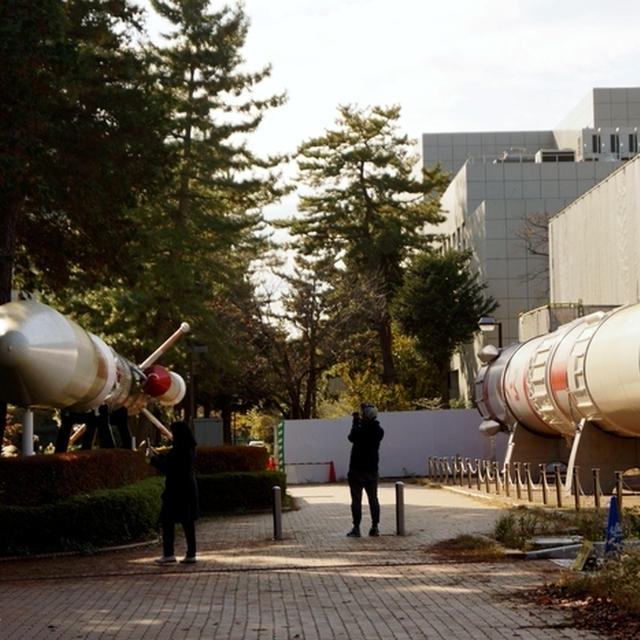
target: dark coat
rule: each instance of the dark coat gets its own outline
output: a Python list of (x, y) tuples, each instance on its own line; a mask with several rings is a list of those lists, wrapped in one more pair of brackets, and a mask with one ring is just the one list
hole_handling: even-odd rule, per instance
[(155, 456), (150, 459), (150, 463), (166, 475), (165, 487), (162, 497), (162, 505), (160, 516), (161, 522), (186, 522), (196, 520), (199, 515), (198, 489), (193, 465), (195, 454), (195, 447), (174, 447), (168, 453)]
[(384, 431), (376, 418), (370, 419), (360, 419), (354, 415), (353, 425), (348, 436), (349, 441), (353, 443), (350, 457), (349, 470), (361, 472), (378, 473), (379, 455), (379, 447), (384, 435)]

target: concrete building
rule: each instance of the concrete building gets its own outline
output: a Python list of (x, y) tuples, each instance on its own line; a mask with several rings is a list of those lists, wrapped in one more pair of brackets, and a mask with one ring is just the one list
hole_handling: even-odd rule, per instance
[[(423, 134), (423, 166), (430, 167), (437, 163), (452, 174), (452, 180), (442, 199), (447, 221), (433, 230), (445, 236), (444, 247), (469, 248), (473, 251), (473, 267), (488, 286), (487, 292), (498, 301), (499, 307), (494, 315), (500, 326), (503, 345), (518, 340), (519, 315), (548, 303), (550, 299), (549, 268), (544, 228), (546, 221), (588, 192), (638, 152), (637, 129), (640, 124), (640, 88), (595, 88), (553, 129), (548, 131), (431, 133)], [(466, 400), (471, 399), (471, 387), (478, 365), (475, 353), (480, 345), (469, 345), (453, 362), (451, 394)], [(542, 233), (541, 255), (535, 255), (531, 250), (538, 232)], [(555, 300), (578, 303), (579, 299), (560, 299), (571, 292), (559, 290)], [(562, 239), (558, 236), (558, 260), (562, 260)], [(599, 300), (593, 304), (608, 304), (608, 300)]]
[(585, 305), (623, 305), (640, 301), (640, 155), (611, 174), (599, 184), (565, 208), (549, 222), (550, 265), (550, 298), (552, 302), (580, 301)]

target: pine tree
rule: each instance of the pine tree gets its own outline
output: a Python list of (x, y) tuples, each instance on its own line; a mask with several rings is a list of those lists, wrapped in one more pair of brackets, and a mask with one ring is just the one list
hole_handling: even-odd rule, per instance
[(17, 288), (64, 288), (72, 271), (79, 270), (94, 281), (110, 273), (126, 262), (127, 234), (130, 224), (129, 210), (160, 182), (164, 157), (163, 108), (147, 79), (145, 59), (133, 48), (132, 37), (138, 24), (139, 11), (126, 1), (105, 3), (92, 0), (7, 0), (0, 3), (0, 303), (9, 300), (13, 277)]
[(424, 231), (425, 225), (440, 222), (439, 199), (446, 186), (447, 177), (437, 167), (432, 170), (416, 170), (419, 162), (414, 152), (415, 144), (396, 130), (401, 108), (396, 106), (387, 108), (378, 107), (362, 110), (349, 106), (340, 106), (336, 128), (303, 143), (298, 150), (299, 182), (304, 188), (299, 207), (304, 216), (287, 222), (300, 250), (307, 254), (330, 255), (336, 264), (342, 264), (347, 272), (377, 284), (376, 297), (381, 296), (385, 301), (373, 322), (379, 338), (383, 381), (389, 383), (395, 380), (390, 309), (391, 299), (402, 281), (403, 265), (412, 252), (428, 247), (433, 238)]

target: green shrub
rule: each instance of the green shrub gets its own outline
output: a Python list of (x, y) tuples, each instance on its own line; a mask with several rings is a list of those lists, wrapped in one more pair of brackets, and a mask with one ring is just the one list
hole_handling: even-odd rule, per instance
[[(134, 483), (144, 478), (156, 475), (156, 470), (147, 463), (142, 452), (114, 448), (43, 455), (0, 458), (0, 504), (22, 506), (46, 505), (66, 499), (75, 495), (91, 493), (98, 490), (116, 488)], [(268, 453), (263, 447), (226, 446), (196, 448), (195, 468), (197, 474), (206, 475), (222, 472), (241, 471), (261, 471), (266, 469)]]
[(623, 614), (636, 616), (640, 615), (640, 594), (638, 590), (638, 577), (640, 573), (640, 549), (633, 549), (620, 555), (607, 558), (598, 571), (590, 572), (564, 572), (555, 584), (561, 591), (563, 596), (575, 599), (593, 599), (611, 603)]
[[(90, 550), (95, 547), (121, 544), (147, 539), (157, 534), (162, 492), (164, 488), (164, 477), (148, 477), (136, 483), (114, 489), (103, 489), (87, 494), (80, 494), (52, 504), (30, 506), (0, 505), (0, 555), (8, 555), (73, 550)], [(197, 477), (200, 495), (201, 510), (203, 515), (228, 512), (270, 508), (272, 504), (273, 486), (280, 485), (283, 499), (286, 489), (286, 474), (275, 471), (231, 472)]]
[(257, 472), (232, 472), (198, 476), (199, 497), (202, 514), (208, 514), (220, 512), (239, 511), (270, 508), (272, 504), (273, 487), (277, 485), (281, 488), (281, 493), (283, 497), (286, 490), (286, 474), (278, 471), (261, 471)]
[(97, 449), (86, 451), (6, 458), (0, 458), (0, 504), (26, 506), (45, 505), (67, 499), (75, 495), (124, 486), (155, 474), (155, 470), (148, 465), (142, 453), (124, 449)]
[(529, 541), (535, 536), (577, 534), (593, 541), (603, 539), (607, 512), (603, 510), (587, 510), (577, 511), (544, 509), (540, 508), (517, 507), (508, 511), (498, 519), (495, 528), (495, 538), (506, 547), (514, 549), (525, 549)]
[(108, 490), (100, 490), (88, 495), (78, 495), (51, 505), (23, 506), (0, 506), (0, 555), (88, 548), (105, 545), (118, 544), (145, 539), (156, 532), (160, 502), (160, 498), (164, 483), (160, 477), (146, 479), (125, 487)]

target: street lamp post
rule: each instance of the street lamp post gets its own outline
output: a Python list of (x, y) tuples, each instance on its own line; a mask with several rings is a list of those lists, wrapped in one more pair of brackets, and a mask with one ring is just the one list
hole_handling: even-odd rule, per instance
[(502, 332), (502, 323), (496, 320), (492, 317), (481, 317), (478, 322), (478, 326), (483, 333), (488, 333), (494, 331), (497, 326), (498, 329), (498, 347), (501, 349), (503, 345)]

